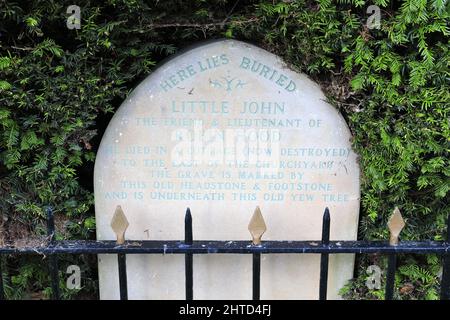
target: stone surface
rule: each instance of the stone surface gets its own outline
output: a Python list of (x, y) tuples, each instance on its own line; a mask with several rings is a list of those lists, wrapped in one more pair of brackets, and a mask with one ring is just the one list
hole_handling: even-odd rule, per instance
[[(292, 71), (275, 55), (249, 44), (232, 40), (221, 40), (201, 45), (177, 55), (157, 69), (140, 84), (123, 103), (112, 119), (103, 137), (95, 165), (95, 203), (98, 240), (117, 239), (110, 225), (116, 206), (121, 206), (129, 222), (125, 238), (129, 240), (179, 240), (184, 238), (184, 216), (187, 206), (192, 210), (194, 240), (252, 240), (248, 227), (256, 206), (260, 207), (267, 229), (261, 240), (320, 240), (322, 215), (327, 205), (331, 210), (331, 240), (356, 240), (359, 208), (359, 168), (356, 155), (351, 148), (351, 135), (342, 116), (329, 104), (318, 86), (304, 75)], [(194, 255), (194, 299), (252, 299), (252, 255), (215, 255)], [(318, 299), (320, 255), (263, 255), (261, 259), (261, 299)], [(184, 299), (184, 255), (127, 255), (128, 293), (130, 299)], [(338, 290), (352, 277), (354, 257), (350, 255), (330, 255), (328, 299), (338, 298)], [(115, 299), (119, 297), (118, 286), (117, 259), (115, 255), (99, 255), (100, 294), (102, 299)]]

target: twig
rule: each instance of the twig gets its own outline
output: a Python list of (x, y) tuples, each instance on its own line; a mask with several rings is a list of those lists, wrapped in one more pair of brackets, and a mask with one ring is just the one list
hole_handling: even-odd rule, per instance
[(231, 15), (235, 8), (239, 2), (241, 0), (237, 0), (234, 4), (231, 9), (228, 13), (224, 20), (222, 21), (222, 25), (226, 25), (225, 24)]
[(132, 31), (139, 31), (144, 32), (143, 28), (156, 29), (164, 28), (179, 27), (187, 27), (196, 28), (207, 29), (212, 27), (228, 25), (229, 24), (244, 24), (254, 22), (259, 20), (260, 19), (256, 17), (245, 20), (237, 21), (225, 21), (209, 23), (204, 24), (194, 23), (176, 23), (156, 24), (152, 24), (144, 26), (142, 29), (135, 29)]
[(19, 50), (27, 51), (31, 51), (35, 48), (27, 47), (21, 47), (11, 46), (11, 48)]

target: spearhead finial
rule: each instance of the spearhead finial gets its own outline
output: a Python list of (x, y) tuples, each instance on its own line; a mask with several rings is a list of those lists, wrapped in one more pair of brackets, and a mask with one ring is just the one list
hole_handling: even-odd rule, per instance
[(117, 239), (117, 244), (123, 244), (125, 241), (125, 232), (127, 229), (129, 225), (129, 223), (120, 205), (119, 204), (116, 208), (114, 215), (111, 221), (111, 226), (116, 235)]
[(257, 206), (251, 219), (248, 226), (248, 230), (249, 230), (252, 236), (254, 245), (259, 245), (261, 242), (261, 238), (262, 236), (265, 232), (267, 228), (259, 207), (260, 206)]
[(388, 222), (388, 227), (390, 231), (390, 245), (397, 245), (399, 241), (399, 235), (405, 225), (404, 219), (403, 218), (398, 207), (395, 207), (395, 208)]

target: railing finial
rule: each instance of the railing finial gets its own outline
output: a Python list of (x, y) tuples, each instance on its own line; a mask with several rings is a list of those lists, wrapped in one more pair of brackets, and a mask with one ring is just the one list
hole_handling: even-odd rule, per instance
[(398, 245), (399, 239), (399, 235), (405, 225), (405, 222), (397, 206), (395, 208), (388, 222), (388, 227), (390, 231), (390, 242), (389, 240), (390, 245)]
[(111, 221), (111, 227), (115, 233), (116, 235), (117, 240), (117, 244), (123, 244), (125, 241), (125, 232), (127, 229), (129, 225), (129, 223), (120, 205), (119, 204), (116, 208), (114, 215)]
[(260, 210), (259, 206), (257, 206), (251, 219), (248, 226), (248, 230), (249, 230), (252, 236), (254, 245), (258, 245), (261, 244), (261, 238), (267, 229), (266, 225)]
[(192, 217), (191, 212), (189, 206), (186, 210), (185, 217), (185, 243), (191, 245), (193, 241), (192, 221)]
[(49, 205), (46, 209), (47, 221), (47, 235), (50, 242), (51, 243), (53, 243), (55, 240), (55, 227), (54, 216), (52, 208)]

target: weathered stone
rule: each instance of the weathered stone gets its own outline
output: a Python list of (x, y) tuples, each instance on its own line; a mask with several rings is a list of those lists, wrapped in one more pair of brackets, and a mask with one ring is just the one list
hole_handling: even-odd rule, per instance
[[(320, 240), (322, 215), (327, 205), (331, 210), (331, 240), (355, 240), (357, 235), (359, 204), (359, 167), (350, 143), (351, 135), (342, 116), (329, 104), (318, 86), (304, 75), (294, 72), (276, 56), (252, 45), (232, 40), (222, 40), (205, 44), (179, 54), (154, 71), (127, 98), (112, 119), (103, 137), (95, 165), (95, 200), (98, 240), (117, 239), (109, 224), (116, 206), (121, 205), (130, 224), (125, 237), (131, 240), (180, 240), (184, 238), (184, 214), (187, 207), (192, 209), (194, 240), (249, 240), (248, 225), (256, 206), (261, 207), (267, 229), (262, 240)], [(194, 255), (194, 299), (252, 299), (252, 255), (215, 255)], [(261, 299), (318, 299), (320, 255), (283, 255), (263, 255), (261, 259)], [(128, 289), (129, 299), (184, 299), (184, 255), (127, 255)], [(338, 291), (352, 275), (354, 255), (330, 255), (328, 298), (338, 298)], [(100, 294), (103, 299), (118, 299), (117, 259), (115, 255), (99, 255)]]

